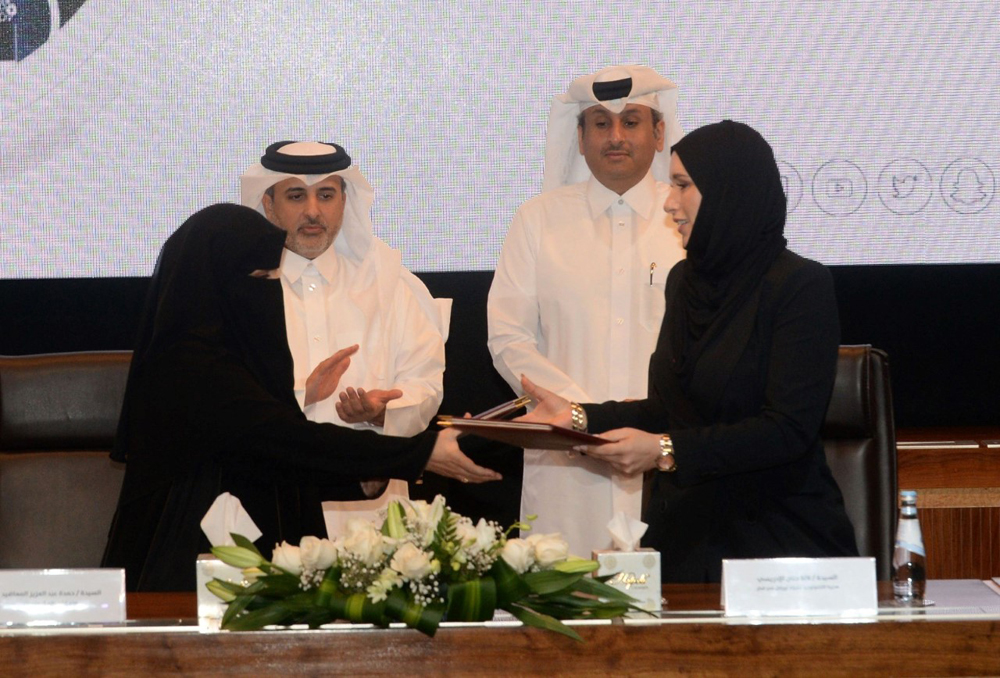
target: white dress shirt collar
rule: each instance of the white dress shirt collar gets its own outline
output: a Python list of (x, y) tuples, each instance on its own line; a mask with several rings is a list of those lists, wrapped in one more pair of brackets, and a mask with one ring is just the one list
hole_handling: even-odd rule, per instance
[(331, 246), (321, 254), (314, 259), (310, 260), (286, 248), (283, 252), (280, 267), (281, 274), (291, 283), (296, 283), (310, 265), (325, 279), (328, 284), (333, 282), (336, 276), (338, 268), (338, 257), (335, 248)]
[(657, 198), (656, 182), (651, 172), (647, 172), (643, 179), (623, 194), (620, 195), (605, 186), (592, 176), (588, 181), (586, 195), (592, 218), (594, 218), (603, 213), (617, 201), (621, 200), (644, 219), (651, 219), (655, 210)]

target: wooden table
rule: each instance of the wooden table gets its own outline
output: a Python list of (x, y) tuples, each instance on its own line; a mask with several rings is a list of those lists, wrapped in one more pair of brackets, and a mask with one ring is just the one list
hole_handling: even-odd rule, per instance
[(718, 614), (719, 594), (718, 586), (674, 585), (665, 587), (671, 618), (653, 625), (616, 622), (608, 625), (575, 627), (586, 642), (578, 643), (557, 634), (521, 627), (442, 627), (433, 640), (409, 629), (366, 629), (202, 634), (192, 628), (195, 603), (193, 594), (137, 594), (128, 596), (129, 618), (187, 619), (187, 626), (137, 626), (129, 629), (43, 630), (0, 633), (1, 672), (23, 675), (107, 675), (252, 673), (259, 675), (294, 673), (314, 675), (348, 674), (553, 675), (661, 675), (692, 672), (701, 674), (838, 675), (1000, 675), (1000, 616), (934, 621), (918, 616), (902, 621), (759, 624), (722, 619)]
[(917, 489), (919, 515), (928, 556), (927, 577), (938, 579), (967, 578), (986, 578), (1000, 575), (1000, 440), (1000, 427), (965, 428), (945, 429), (902, 429), (897, 432), (898, 451), (897, 456), (898, 481), (900, 489)]

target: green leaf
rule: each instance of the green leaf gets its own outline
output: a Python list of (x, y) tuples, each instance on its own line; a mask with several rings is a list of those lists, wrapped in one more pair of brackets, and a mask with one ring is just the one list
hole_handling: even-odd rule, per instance
[(348, 596), (339, 592), (325, 601), (325, 604), (330, 613), (332, 619), (336, 619), (347, 620), (347, 613), (346, 611)]
[(543, 597), (524, 599), (522, 603), (537, 610), (542, 610), (555, 617), (563, 619), (570, 618), (611, 618), (622, 615), (634, 607), (626, 603), (616, 602), (605, 602), (573, 593), (561, 593)]
[(549, 604), (563, 606), (571, 610), (583, 610), (601, 605), (600, 601), (590, 598), (577, 595), (572, 592), (562, 592), (558, 593), (526, 599), (528, 601), (537, 601)]
[[(612, 619), (621, 617), (633, 608), (621, 605), (610, 604), (608, 605), (589, 608), (582, 618), (607, 619)], [(655, 616), (650, 613), (646, 612), (651, 616)]]
[(633, 603), (638, 600), (629, 595), (625, 591), (603, 583), (595, 579), (587, 577), (582, 577), (573, 588), (579, 592), (610, 600), (619, 601), (625, 603)]
[(485, 576), (480, 579), (452, 584), (448, 587), (447, 596), (447, 618), (451, 621), (483, 621), (491, 619), (496, 608), (497, 595), (495, 582), (492, 577)]
[(301, 616), (298, 623), (308, 624), (311, 629), (315, 629), (325, 624), (335, 621), (338, 618), (328, 609), (315, 608)]
[(321, 609), (316, 603), (316, 591), (307, 591), (286, 598), (281, 601), (282, 605), (291, 612), (300, 613), (306, 613), (314, 610)]
[[(238, 592), (233, 590), (229, 583), (218, 579), (214, 579), (206, 583), (206, 588), (212, 593), (225, 602), (229, 603), (236, 599)], [(242, 587), (237, 587), (242, 590)]]
[(582, 642), (583, 640), (575, 631), (554, 618), (544, 614), (540, 614), (530, 609), (515, 604), (505, 609), (527, 626), (557, 632), (569, 637), (577, 641)]
[(406, 533), (406, 529), (404, 519), (404, 511), (399, 501), (392, 501), (388, 504), (387, 511), (387, 516), (381, 530), (384, 535), (397, 539), (405, 537)]
[(297, 576), (281, 572), (283, 573), (263, 576), (246, 589), (248, 593), (254, 593), (269, 598), (284, 598), (301, 592), (300, 584), (300, 580)]
[(582, 615), (579, 608), (567, 606), (555, 599), (549, 598), (538, 598), (530, 597), (517, 602), (517, 604), (530, 609), (536, 612), (550, 616), (559, 619), (569, 619)]
[(436, 559), (444, 566), (448, 564), (454, 565), (452, 558), (457, 545), (457, 532), (456, 527), (458, 519), (445, 505), (442, 515), (435, 529), (435, 535), (429, 548), (434, 554)]
[(225, 629), (229, 623), (245, 610), (255, 599), (254, 595), (239, 595), (233, 602), (229, 603), (221, 621), (221, 627)]
[(241, 569), (253, 567), (259, 567), (266, 562), (255, 549), (251, 550), (240, 546), (216, 546), (211, 549), (212, 553), (218, 558), (227, 564)]
[(429, 636), (434, 636), (445, 614), (445, 605), (436, 603), (422, 608), (419, 621), (414, 628)]
[(247, 538), (245, 536), (234, 533), (230, 533), (235, 545), (256, 553), (263, 560), (267, 561), (254, 544)]
[(231, 592), (237, 595), (243, 594), (248, 589), (241, 583), (231, 582), (215, 578), (213, 581), (224, 587)]
[(386, 601), (385, 612), (388, 617), (404, 622), (408, 627), (413, 628), (431, 637), (435, 635), (445, 611), (444, 605), (432, 605), (425, 608), (414, 604), (408, 600), (407, 594), (401, 589), (394, 589), (389, 595)]
[(556, 564), (554, 567), (555, 570), (566, 573), (580, 573), (584, 574), (596, 571), (599, 567), (599, 563), (594, 560), (572, 557), (567, 560)]
[(344, 607), (344, 617), (351, 622), (360, 622), (371, 623), (383, 627), (388, 626), (389, 619), (385, 614), (385, 603), (373, 603), (364, 592), (347, 596)]
[(236, 631), (258, 630), (269, 625), (281, 625), (290, 623), (291, 612), (280, 601), (263, 608), (245, 613), (227, 621), (223, 619), (222, 628), (227, 630)]
[(507, 605), (530, 594), (531, 590), (520, 575), (501, 557), (494, 562), (489, 574), (495, 579), (497, 594), (497, 606), (505, 609)]
[(533, 592), (541, 595), (558, 592), (568, 588), (582, 578), (582, 574), (576, 574), (564, 573), (552, 570), (535, 572), (526, 573), (523, 577), (525, 582)]
[(324, 607), (329, 607), (333, 597), (340, 593), (338, 584), (340, 575), (340, 569), (334, 566), (327, 570), (317, 592), (317, 605)]

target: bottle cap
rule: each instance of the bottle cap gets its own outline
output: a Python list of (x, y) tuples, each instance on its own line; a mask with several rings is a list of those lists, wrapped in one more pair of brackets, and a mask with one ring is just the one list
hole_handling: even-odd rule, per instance
[(916, 490), (903, 490), (899, 492), (901, 498), (916, 498), (917, 494)]

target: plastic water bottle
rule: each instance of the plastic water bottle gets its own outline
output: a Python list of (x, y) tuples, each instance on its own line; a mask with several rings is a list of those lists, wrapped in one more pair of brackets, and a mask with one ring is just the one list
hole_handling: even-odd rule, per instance
[(916, 505), (917, 492), (910, 490), (900, 491), (901, 506), (896, 535), (892, 567), (893, 589), (896, 602), (902, 605), (923, 605), (926, 582), (925, 553)]

